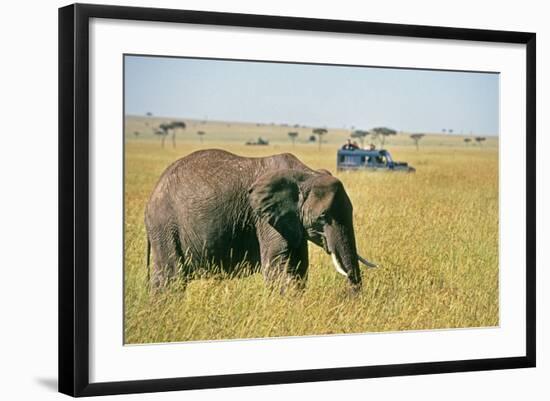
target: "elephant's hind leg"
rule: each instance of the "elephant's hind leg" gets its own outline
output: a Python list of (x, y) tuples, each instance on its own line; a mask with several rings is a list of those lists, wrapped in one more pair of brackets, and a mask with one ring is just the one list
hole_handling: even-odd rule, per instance
[(152, 260), (152, 267), (150, 283), (152, 289), (159, 289), (164, 287), (177, 276), (180, 263), (180, 251), (178, 248), (179, 240), (173, 236), (178, 234), (174, 234), (170, 235), (160, 235), (151, 240)]

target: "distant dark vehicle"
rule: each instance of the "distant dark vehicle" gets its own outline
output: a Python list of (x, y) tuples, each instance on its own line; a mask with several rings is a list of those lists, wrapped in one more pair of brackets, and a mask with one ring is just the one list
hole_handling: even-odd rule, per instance
[(383, 149), (377, 150), (365, 150), (357, 149), (353, 150), (339, 149), (337, 155), (337, 171), (354, 170), (383, 171), (392, 171), (413, 172), (417, 171), (405, 162), (397, 162), (393, 160), (389, 152)]
[(269, 145), (269, 141), (260, 137), (255, 141), (251, 140), (250, 140), (245, 143), (247, 145)]

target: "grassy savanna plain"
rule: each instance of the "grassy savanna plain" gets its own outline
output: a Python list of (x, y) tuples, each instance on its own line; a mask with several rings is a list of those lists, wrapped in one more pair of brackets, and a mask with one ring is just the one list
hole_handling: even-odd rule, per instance
[[(498, 205), (498, 138), (489, 137), (481, 146), (464, 143), (462, 136), (428, 135), (422, 139), (418, 152), (406, 134), (390, 137), (385, 146), (396, 160), (408, 162), (418, 170), (415, 174), (370, 172), (336, 172), (336, 150), (349, 135), (349, 131), (330, 129), (320, 150), (317, 144), (305, 143), (312, 129), (281, 126), (214, 122), (187, 121), (187, 129), (177, 132), (177, 147), (173, 147), (168, 137), (164, 149), (150, 128), (163, 121), (157, 118), (127, 117), (125, 131), (125, 263), (124, 270), (125, 340), (127, 344), (374, 332), (495, 326), (499, 324)], [(380, 264), (379, 268), (363, 270), (363, 288), (358, 296), (348, 295), (346, 280), (334, 270), (329, 256), (313, 244), (309, 244), (310, 263), (307, 287), (302, 293), (289, 292), (283, 295), (267, 289), (260, 274), (229, 278), (209, 276), (192, 281), (184, 291), (177, 281), (163, 292), (152, 294), (147, 289), (146, 236), (144, 224), (144, 209), (150, 193), (163, 170), (175, 160), (198, 149), (220, 148), (245, 156), (261, 156), (290, 151), (310, 167), (328, 169), (342, 181), (354, 205), (354, 223), (358, 250), (363, 256)], [(270, 146), (245, 146), (244, 142), (259, 136), (270, 139)], [(290, 130), (300, 132), (294, 148), (287, 135)], [(197, 133), (200, 129), (206, 133), (202, 144)]]

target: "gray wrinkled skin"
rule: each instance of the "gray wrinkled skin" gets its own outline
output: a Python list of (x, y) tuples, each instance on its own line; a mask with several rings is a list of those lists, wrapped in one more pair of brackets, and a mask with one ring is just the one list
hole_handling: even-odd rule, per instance
[(302, 287), (307, 279), (308, 261), (308, 240), (323, 248), (335, 258), (341, 273), (346, 275), (352, 289), (359, 290), (361, 282), (352, 218), (352, 204), (341, 182), (325, 170), (313, 170), (288, 153), (259, 158), (241, 157), (222, 150), (210, 149), (195, 152), (175, 162), (165, 170), (152, 192), (146, 208), (145, 219), (149, 252), (152, 257), (150, 284), (152, 288), (162, 287), (174, 277), (189, 278), (200, 269), (219, 269), (228, 274), (237, 273), (239, 266), (261, 271), (268, 283), (281, 282), (285, 288), (290, 282)]

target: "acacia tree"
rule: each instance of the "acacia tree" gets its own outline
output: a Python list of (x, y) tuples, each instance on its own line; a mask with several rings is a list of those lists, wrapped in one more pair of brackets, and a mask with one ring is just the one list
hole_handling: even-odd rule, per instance
[(394, 135), (398, 134), (397, 133), (396, 131), (390, 128), (384, 127), (376, 127), (371, 130), (371, 135), (372, 135), (374, 139), (378, 139), (381, 147), (384, 147), (385, 141), (387, 137)]
[(419, 150), (419, 141), (426, 135), (419, 133), (414, 133), (416, 134), (411, 134), (410, 137), (415, 143), (417, 151)]
[(464, 138), (464, 142), (467, 144), (471, 142), (472, 139), (470, 138)]
[(475, 140), (479, 145), (481, 147), (483, 141), (487, 140), (485, 139), (487, 138), (479, 136), (474, 138)]
[(161, 142), (161, 147), (164, 148), (164, 144), (165, 140), (168, 135), (170, 130), (171, 130), (171, 124), (169, 123), (163, 123), (159, 125), (160, 130), (162, 131)]
[(295, 141), (298, 136), (298, 132), (288, 132), (288, 135), (292, 142), (293, 148), (295, 145)]
[(356, 130), (351, 133), (351, 137), (359, 139), (362, 148), (364, 148), (364, 142), (366, 137), (370, 134), (368, 131), (362, 130)]
[(205, 132), (203, 131), (198, 131), (197, 134), (199, 137), (201, 144), (203, 141), (203, 137), (205, 134)]
[(137, 138), (140, 134), (140, 132), (138, 131), (134, 131), (135, 138), (136, 136)]
[(185, 122), (181, 121), (174, 121), (169, 124), (169, 130), (172, 130), (172, 142), (174, 149), (176, 146), (176, 133), (178, 129), (184, 129), (187, 127), (186, 126)]
[(328, 130), (324, 128), (316, 128), (312, 130), (312, 131), (315, 136), (316, 134), (318, 138), (319, 148), (320, 150), (321, 148), (322, 137), (328, 133)]

